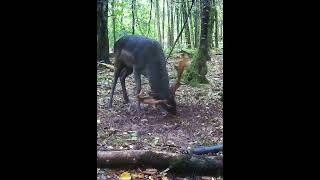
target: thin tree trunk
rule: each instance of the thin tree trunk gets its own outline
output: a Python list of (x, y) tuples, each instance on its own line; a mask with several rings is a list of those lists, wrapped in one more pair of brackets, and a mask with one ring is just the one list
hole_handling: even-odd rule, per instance
[(150, 26), (152, 15), (152, 3), (153, 5), (152, 0), (150, 0), (150, 7), (151, 5), (150, 10), (149, 18), (148, 25), (148, 29), (147, 36), (149, 36), (150, 30)]
[[(190, 38), (189, 36), (191, 47), (194, 47), (194, 44), (192, 38), (193, 40), (192, 36), (193, 38), (193, 29), (195, 29), (191, 27), (193, 27), (192, 22), (192, 16), (190, 16), (192, 12), (193, 11), (189, 12), (187, 11), (188, 23), (190, 28), (189, 29), (189, 34)], [(191, 7), (190, 6), (189, 0), (187, 0), (186, 2), (187, 8), (186, 8), (187, 10)]]
[(159, 0), (156, 0), (156, 14), (157, 22), (158, 36), (159, 41), (162, 46), (161, 30), (160, 25), (160, 19), (159, 4)]
[(209, 15), (208, 30), (208, 44), (210, 49), (214, 47), (213, 38), (214, 27), (215, 21), (214, 7), (213, 6), (214, 2), (213, 2), (214, 0), (209, 1), (210, 6), (209, 9)]
[(100, 44), (101, 36), (101, 6), (100, 2), (101, 4), (100, 0), (97, 0), (97, 61), (100, 61), (100, 50), (101, 48), (100, 46), (101, 42)]
[(198, 27), (199, 21), (199, 8), (198, 3), (199, 5), (199, 0), (196, 0), (194, 15), (194, 44), (195, 48), (198, 48), (199, 42), (199, 25)]
[[(157, 25), (158, 19), (156, 18), (158, 18), (157, 14), (158, 14), (157, 4), (156, 4), (155, 5), (154, 17), (153, 30), (155, 31), (151, 31), (155, 34), (153, 35), (155, 36), (159, 35), (157, 33)], [(154, 0), (157, 1), (155, 3), (157, 3), (158, 0)]]
[(169, 0), (167, 0), (167, 47), (171, 47), (171, 34), (170, 30), (171, 32), (170, 17), (170, 13)]
[[(185, 36), (187, 48), (191, 48), (190, 32), (189, 29), (189, 23), (187, 22), (186, 26), (185, 27)], [(187, 6), (185, 2), (181, 4), (183, 4), (183, 12), (184, 20), (187, 20), (188, 21), (188, 17), (187, 10), (188, 10), (186, 6)]]
[(135, 34), (135, 0), (132, 0), (132, 34)]
[(218, 37), (218, 18), (217, 7), (216, 0), (212, 0), (213, 2), (213, 6), (214, 12), (213, 10), (214, 14), (215, 26), (215, 33), (214, 31), (215, 37), (215, 47), (218, 48), (219, 48)]
[(180, 12), (178, 7), (176, 7), (176, 19), (177, 27), (176, 25), (177, 33), (177, 37), (180, 31), (179, 26), (180, 22), (180, 18), (179, 13)]
[(163, 6), (162, 17), (162, 44), (163, 42), (162, 46), (164, 49), (165, 45), (165, 36), (164, 38), (165, 30), (165, 0), (161, 1), (163, 2)]
[(115, 21), (116, 17), (114, 13), (115, 5), (115, 0), (113, 0), (112, 3), (112, 17), (113, 31), (113, 43), (117, 42), (116, 41), (116, 32), (115, 31), (116, 27), (114, 26), (116, 26)]
[(108, 34), (109, 36), (108, 27), (108, 8), (109, 10), (108, 3), (109, 5), (109, 0), (106, 0), (106, 7), (104, 11), (105, 23), (105, 33), (106, 39), (105, 37), (106, 51), (106, 56), (105, 54), (106, 58), (105, 63), (110, 63), (109, 50), (109, 39)]
[(223, 21), (222, 20), (220, 21), (221, 25), (221, 29), (220, 34), (221, 32), (220, 37), (222, 40), (223, 38)]
[(171, 34), (170, 45), (172, 47), (174, 43), (174, 6), (173, 8), (174, 4), (174, 2), (175, 1), (171, 0), (171, 31), (170, 29)]
[[(180, 21), (181, 19), (180, 26), (180, 32), (182, 28), (184, 23), (183, 20), (183, 4), (181, 1), (180, 6)], [(181, 34), (181, 44), (183, 44), (183, 37)], [(183, 31), (183, 35), (185, 32), (186, 31)]]

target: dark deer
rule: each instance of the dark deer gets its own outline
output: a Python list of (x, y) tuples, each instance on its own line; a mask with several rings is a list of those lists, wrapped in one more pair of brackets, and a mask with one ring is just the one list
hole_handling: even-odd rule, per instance
[[(115, 61), (114, 65), (115, 69), (114, 75), (114, 79), (110, 97), (109, 107), (112, 108), (113, 96), (114, 92), (119, 76), (123, 94), (124, 102), (128, 104), (129, 100), (126, 89), (125, 82), (126, 77), (133, 73), (136, 86), (136, 90), (138, 111), (141, 111), (140, 103), (155, 105), (159, 105), (170, 113), (175, 115), (176, 113), (175, 91), (179, 88), (181, 76), (186, 65), (186, 59), (183, 55), (183, 59), (176, 68), (178, 75), (177, 82), (170, 88), (164, 53), (159, 43), (142, 36), (132, 35), (123, 37), (116, 42), (114, 46)], [(148, 79), (151, 90), (148, 97), (143, 97), (141, 93), (141, 73), (148, 78)]]

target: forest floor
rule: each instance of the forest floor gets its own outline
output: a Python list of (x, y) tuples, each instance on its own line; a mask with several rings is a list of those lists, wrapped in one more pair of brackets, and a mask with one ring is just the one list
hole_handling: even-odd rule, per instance
[[(210, 83), (196, 87), (192, 87), (188, 85), (183, 85), (176, 91), (177, 112), (177, 116), (169, 115), (165, 116), (156, 108), (145, 106), (145, 112), (138, 113), (135, 106), (136, 102), (134, 94), (133, 95), (135, 86), (132, 74), (127, 78), (126, 83), (130, 103), (124, 105), (121, 87), (118, 79), (114, 96), (113, 107), (108, 110), (108, 105), (111, 88), (111, 84), (113, 80), (113, 70), (103, 67), (98, 67), (97, 72), (98, 76), (97, 87), (97, 151), (124, 150), (134, 149), (137, 150), (153, 150), (179, 153), (190, 148), (200, 146), (210, 146), (223, 143), (223, 104), (220, 99), (220, 94), (223, 88), (223, 55), (211, 55), (212, 60), (207, 62), (208, 68), (208, 72), (206, 76)], [(127, 170), (117, 170), (97, 169), (97, 179), (101, 180), (108, 179), (119, 179), (119, 175)], [(176, 76), (176, 72), (174, 66), (179, 60), (179, 54), (176, 54), (168, 60), (167, 66), (169, 75), (170, 83), (175, 82)], [(142, 90), (145, 91), (149, 90), (148, 80), (142, 76)], [(213, 179), (209, 177), (184, 177), (184, 179)], [(181, 179), (169, 174), (166, 178), (171, 179)], [(134, 174), (136, 172), (129, 170), (127, 171)]]

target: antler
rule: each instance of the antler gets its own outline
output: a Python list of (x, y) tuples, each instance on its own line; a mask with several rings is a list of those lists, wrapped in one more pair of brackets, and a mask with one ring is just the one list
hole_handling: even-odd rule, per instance
[(188, 62), (185, 54), (182, 54), (181, 57), (181, 59), (179, 63), (177, 64), (179, 65), (175, 65), (175, 69), (177, 70), (177, 79), (175, 83), (171, 86), (171, 90), (172, 94), (175, 94), (176, 90), (180, 87), (181, 83), (180, 83), (182, 75), (184, 71), (186, 66), (187, 66), (187, 62)]

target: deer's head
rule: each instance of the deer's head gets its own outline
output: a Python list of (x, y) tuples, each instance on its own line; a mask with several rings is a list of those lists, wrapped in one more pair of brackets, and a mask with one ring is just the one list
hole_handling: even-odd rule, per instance
[(176, 115), (177, 111), (176, 110), (176, 105), (175, 96), (176, 90), (180, 87), (181, 83), (180, 83), (182, 75), (187, 65), (187, 61), (188, 62), (185, 54), (184, 54), (180, 56), (182, 57), (181, 58), (180, 62), (176, 65), (175, 64), (175, 68), (177, 71), (177, 79), (175, 83), (170, 87), (170, 91), (169, 96), (167, 99), (161, 100), (156, 99), (156, 94), (153, 94), (153, 92), (150, 92), (148, 97), (144, 97), (142, 94), (142, 93), (138, 95), (138, 99), (145, 104), (148, 104), (154, 106), (160, 106), (164, 109), (168, 111), (170, 113), (174, 115)]

